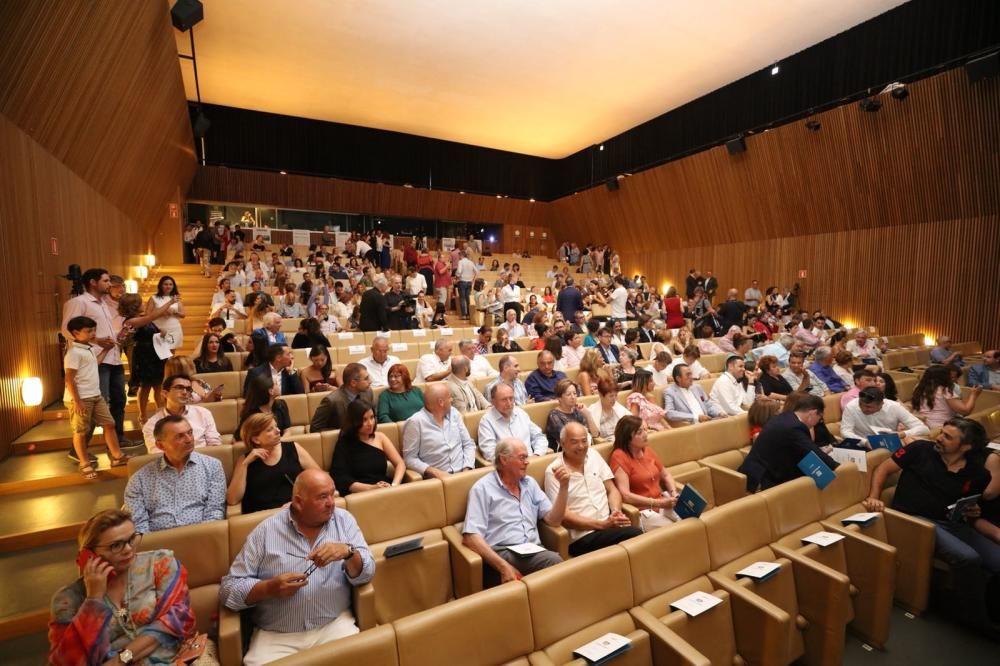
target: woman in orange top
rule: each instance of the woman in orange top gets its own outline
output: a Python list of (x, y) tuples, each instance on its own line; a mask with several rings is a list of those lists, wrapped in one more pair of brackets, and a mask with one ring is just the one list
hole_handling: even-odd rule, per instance
[(640, 417), (622, 416), (616, 427), (613, 449), (609, 462), (615, 477), (615, 483), (624, 500), (640, 509), (640, 526), (645, 532), (680, 520), (674, 509), (681, 488), (663, 466), (652, 449), (648, 448), (648, 429)]

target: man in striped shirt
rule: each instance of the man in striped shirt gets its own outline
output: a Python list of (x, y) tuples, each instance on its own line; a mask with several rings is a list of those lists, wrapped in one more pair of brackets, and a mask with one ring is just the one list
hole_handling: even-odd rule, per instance
[(334, 482), (324, 470), (306, 470), (294, 482), (292, 504), (264, 520), (250, 534), (221, 584), (220, 598), (227, 607), (235, 611), (254, 608), (253, 621), (255, 628), (244, 662), (246, 666), (262, 665), (311, 647), (359, 632), (351, 608), (351, 588), (365, 584), (374, 576), (375, 562), (354, 517), (347, 512), (334, 510)]

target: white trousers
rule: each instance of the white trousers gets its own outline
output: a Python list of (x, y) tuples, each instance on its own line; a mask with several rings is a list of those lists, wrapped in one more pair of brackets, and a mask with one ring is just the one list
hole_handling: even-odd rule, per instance
[(360, 632), (351, 611), (347, 610), (326, 625), (302, 632), (285, 633), (258, 629), (254, 630), (249, 649), (244, 658), (244, 666), (261, 666), (312, 647)]

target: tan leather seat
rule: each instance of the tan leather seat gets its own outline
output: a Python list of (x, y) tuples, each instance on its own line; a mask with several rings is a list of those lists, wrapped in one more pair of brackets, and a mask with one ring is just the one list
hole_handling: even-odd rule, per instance
[(395, 356), (401, 360), (417, 360), (423, 352), (421, 350), (422, 345), (427, 344), (425, 340), (414, 339), (403, 342), (390, 342), (389, 354)]
[(824, 403), (824, 410), (823, 418), (826, 423), (840, 422), (842, 413), (840, 404), (841, 394), (831, 394), (823, 397)]
[(333, 455), (337, 442), (339, 438), (340, 430), (331, 430), (321, 432), (322, 454), (322, 459), (317, 459), (317, 463), (324, 469), (329, 471), (331, 467)]
[(677, 484), (689, 485), (703, 497), (707, 503), (705, 511), (709, 511), (719, 505), (714, 489), (711, 470), (695, 462), (686, 462), (667, 469)]
[[(394, 624), (396, 636), (399, 666), (483, 666), (500, 664), (510, 666), (528, 666), (527, 656), (533, 648), (532, 629), (527, 590), (522, 582), (513, 582), (457, 600), (442, 606), (397, 620)], [(379, 662), (357, 662), (375, 665)]]
[[(849, 619), (852, 627), (871, 645), (882, 648), (888, 638), (890, 624), (895, 571), (896, 548), (852, 531), (838, 531), (845, 539), (825, 547), (801, 542), (802, 538), (825, 529), (819, 490), (811, 479), (803, 477), (771, 488), (761, 493), (767, 501), (772, 530), (777, 538), (773, 546), (776, 551), (794, 561), (800, 557), (807, 557), (844, 576), (849, 581), (852, 598)], [(841, 465), (846, 468), (854, 465)]]
[(452, 579), (456, 597), (462, 597), (482, 590), (483, 564), (481, 557), (463, 545), (461, 528), (465, 518), (469, 492), (476, 481), (487, 474), (494, 473), (493, 466), (466, 471), (451, 475), (442, 481), (445, 504), (445, 516), (446, 524), (442, 532), (451, 549)]
[(354, 666), (363, 665), (398, 666), (395, 630), (391, 625), (383, 625), (359, 633), (311, 648), (273, 662), (274, 666)]
[(696, 458), (702, 458), (726, 451), (735, 450), (747, 445), (750, 440), (750, 431), (746, 414), (740, 414), (735, 416), (700, 423), (688, 433), (694, 437), (699, 452)]
[(282, 396), (280, 399), (286, 404), (292, 426), (309, 426), (312, 412), (308, 409), (308, 394), (297, 394), (293, 395)]
[(539, 402), (527, 404), (522, 407), (532, 421), (544, 431), (546, 427), (549, 414), (556, 406), (557, 402), (552, 399), (547, 401)]
[(659, 635), (639, 628), (629, 611), (634, 605), (628, 554), (621, 547), (609, 547), (526, 576), (522, 581), (527, 588), (535, 652), (530, 655), (531, 663), (561, 665), (573, 661), (572, 651), (611, 631), (627, 637), (632, 641), (632, 649), (613, 659), (616, 665), (653, 664), (651, 639)]
[(215, 402), (200, 403), (200, 405), (211, 412), (218, 432), (222, 435), (234, 435), (238, 424), (239, 415), (237, 407), (237, 401), (234, 399), (225, 399)]
[[(656, 530), (620, 545), (629, 555), (635, 608), (630, 612), (643, 629), (662, 624), (679, 639), (667, 644), (677, 652), (667, 655), (658, 654), (654, 645), (655, 663), (686, 663), (735, 664), (745, 662), (757, 664), (784, 664), (782, 648), (793, 629), (790, 616), (739, 587), (732, 595), (714, 584), (708, 576), (711, 566), (707, 534), (703, 522), (690, 519), (668, 529)], [(719, 597), (723, 602), (712, 609), (694, 617), (670, 608), (670, 604), (696, 591)], [(670, 558), (670, 566), (663, 566), (664, 553), (683, 553), (683, 557)]]
[[(350, 494), (347, 498), (347, 509), (356, 519), (376, 561), (375, 575), (370, 583), (357, 589), (355, 612), (359, 627), (363, 630), (378, 624), (387, 624), (401, 617), (443, 604), (453, 598), (449, 546), (442, 536), (441, 528), (445, 523), (444, 491), (441, 481), (431, 479), (402, 485), (394, 488)], [(387, 546), (415, 537), (423, 537), (423, 549), (391, 558), (384, 557)]]
[(307, 406), (310, 423), (312, 418), (312, 417), (324, 398), (333, 391), (326, 391), (324, 392), (314, 392), (305, 394), (307, 398)]
[[(196, 448), (194, 452), (215, 458), (221, 462), (225, 474), (227, 485), (232, 476), (233, 466), (233, 460), (232, 445), (223, 444), (223, 445)], [(164, 454), (160, 453), (153, 453), (134, 457), (129, 459), (127, 466), (127, 472), (129, 478), (140, 468), (152, 461), (160, 458)]]
[(241, 370), (243, 366), (242, 362), (239, 364), (233, 364), (234, 371), (198, 374), (193, 377), (207, 383), (213, 388), (221, 384), (223, 386), (222, 399), (234, 399), (242, 395), (242, 391)]
[(709, 469), (712, 476), (713, 489), (718, 504), (724, 504), (745, 497), (747, 493), (745, 475), (737, 471), (745, 459), (745, 454), (740, 450), (732, 450), (701, 458), (698, 463)]

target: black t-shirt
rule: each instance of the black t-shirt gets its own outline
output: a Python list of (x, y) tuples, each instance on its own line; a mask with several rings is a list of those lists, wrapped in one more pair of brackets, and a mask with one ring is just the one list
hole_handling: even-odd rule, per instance
[(965, 467), (955, 472), (949, 472), (939, 453), (935, 450), (933, 441), (921, 440), (900, 449), (893, 455), (893, 460), (902, 470), (892, 502), (892, 508), (910, 514), (936, 520), (944, 520), (947, 515), (947, 507), (962, 497), (983, 492), (992, 477), (979, 461), (967, 458)]

